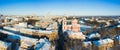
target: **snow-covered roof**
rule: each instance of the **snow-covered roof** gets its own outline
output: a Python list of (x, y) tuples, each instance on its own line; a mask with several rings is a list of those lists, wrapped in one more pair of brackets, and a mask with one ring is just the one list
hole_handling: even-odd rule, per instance
[(120, 25), (116, 26), (120, 28)]
[(49, 50), (51, 44), (48, 40), (44, 38), (45, 39), (40, 39), (39, 42), (41, 43), (37, 44), (36, 45), (36, 50), (40, 50), (41, 49), (45, 50)]
[(109, 42), (115, 42), (111, 39), (105, 39)]
[(39, 42), (45, 42), (45, 39), (40, 39)]
[(65, 32), (64, 30), (64, 33), (71, 34), (83, 35), (83, 33), (81, 32), (74, 32), (70, 30), (66, 30)]
[(67, 35), (66, 36), (70, 37), (68, 38), (79, 39), (85, 39), (85, 35), (81, 32), (75, 32), (67, 30), (63, 33)]
[(93, 44), (97, 46), (100, 46), (104, 44), (100, 41), (93, 41)]
[(120, 23), (120, 21), (117, 22)]
[(78, 21), (81, 23), (85, 23), (85, 22), (81, 20), (82, 21)]
[(113, 43), (114, 41), (112, 39), (108, 38), (106, 39), (102, 39), (97, 41), (93, 41), (94, 46), (95, 45), (98, 46), (106, 45), (108, 43)]
[(24, 28), (21, 30), (29, 31), (33, 31), (33, 32), (38, 30), (32, 29)]
[(89, 33), (91, 34), (87, 35), (87, 38), (91, 39), (92, 38), (97, 38), (101, 36), (99, 33)]
[(37, 32), (42, 33), (46, 33), (47, 34), (55, 32), (51, 30), (50, 31), (46, 30), (38, 30), (32, 29), (24, 28), (24, 30), (29, 31)]
[(26, 41), (33, 42), (37, 42), (38, 39), (28, 37), (24, 36), (19, 36), (21, 39), (21, 41)]
[(19, 28), (13, 28), (9, 26), (5, 26), (2, 28), (9, 30), (15, 31), (19, 31)]
[(116, 40), (120, 40), (120, 35), (116, 36), (113, 38)]
[(13, 35), (11, 36), (7, 36), (13, 38), (18, 38), (16, 36), (20, 37), (21, 41), (27, 41), (28, 40), (30, 42), (37, 42), (38, 39), (28, 37), (15, 34), (8, 31), (2, 30), (0, 28), (0, 32), (10, 35)]
[(26, 41), (22, 42), (23, 44), (22, 45), (30, 46), (34, 45), (30, 42), (27, 42)]
[(39, 30), (40, 33), (47, 33), (48, 34), (53, 32), (51, 31), (43, 30)]
[(13, 25), (15, 26), (22, 27), (27, 27), (27, 23), (25, 22), (17, 24)]
[(0, 29), (0, 32), (6, 34), (11, 35), (15, 35), (15, 34), (4, 30)]
[(11, 35), (10, 35), (6, 38), (10, 39), (9, 38), (13, 39), (17, 39), (20, 40), (20, 37), (19, 36)]
[(39, 50), (43, 47), (45, 43), (41, 43), (36, 45), (36, 49), (34, 50)]
[(84, 46), (87, 46), (92, 45), (91, 41), (87, 41), (83, 42)]
[(92, 26), (82, 25), (80, 25), (80, 27), (91, 28), (92, 28)]
[(85, 18), (84, 20), (91, 20), (89, 18)]

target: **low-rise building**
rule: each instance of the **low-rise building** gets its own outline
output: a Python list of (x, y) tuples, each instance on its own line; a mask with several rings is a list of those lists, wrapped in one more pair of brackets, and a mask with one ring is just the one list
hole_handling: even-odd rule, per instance
[(65, 40), (67, 38), (73, 39), (77, 39), (84, 40), (85, 39), (85, 35), (81, 32), (75, 32), (68, 30), (67, 29), (64, 33)]
[(18, 27), (14, 28), (16, 27), (4, 26), (3, 29), (8, 30), (15, 31), (19, 31), (19, 28)]
[(112, 46), (113, 48), (114, 42), (112, 39), (108, 38), (106, 39), (102, 39), (97, 41), (93, 41), (93, 50), (107, 50), (111, 48)]
[(20, 42), (21, 46), (19, 47), (26, 49), (31, 49), (35, 44), (36, 46), (36, 44), (38, 40), (39, 39), (29, 38), (31, 37), (20, 36), (21, 40)]
[(115, 46), (119, 46), (120, 44), (120, 35), (118, 35), (114, 37), (114, 44)]
[(35, 34), (32, 32), (36, 32), (36, 30), (24, 28), (22, 28), (18, 31), (21, 33), (30, 35)]
[(12, 43), (8, 42), (0, 41), (0, 50), (12, 50)]
[(21, 22), (23, 23), (19, 23), (12, 26), (17, 27), (26, 28), (28, 26), (27, 22)]

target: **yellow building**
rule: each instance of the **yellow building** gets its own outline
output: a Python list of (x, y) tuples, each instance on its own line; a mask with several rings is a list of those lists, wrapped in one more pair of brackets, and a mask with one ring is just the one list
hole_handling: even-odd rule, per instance
[(1, 41), (0, 42), (0, 50), (12, 50), (12, 49), (11, 46), (12, 48), (12, 43)]

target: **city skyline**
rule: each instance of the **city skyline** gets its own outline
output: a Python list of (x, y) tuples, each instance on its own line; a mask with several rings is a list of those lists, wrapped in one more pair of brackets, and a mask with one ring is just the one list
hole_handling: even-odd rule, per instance
[(7, 15), (29, 15), (33, 14), (38, 15), (47, 15), (45, 14), (54, 15), (65, 15), (63, 14), (70, 15), (76, 15), (85, 16), (89, 16), (104, 15), (102, 16), (106, 15), (104, 16), (116, 15), (120, 15), (120, 8), (119, 10), (120, 6), (120, 1), (118, 0), (0, 0), (0, 14)]

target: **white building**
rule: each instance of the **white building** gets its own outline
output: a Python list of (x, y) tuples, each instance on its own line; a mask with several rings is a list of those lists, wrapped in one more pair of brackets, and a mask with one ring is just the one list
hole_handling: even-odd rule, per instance
[(67, 30), (64, 32), (65, 37), (68, 38), (73, 39), (77, 39), (84, 40), (85, 39), (85, 35), (81, 32), (75, 32)]

